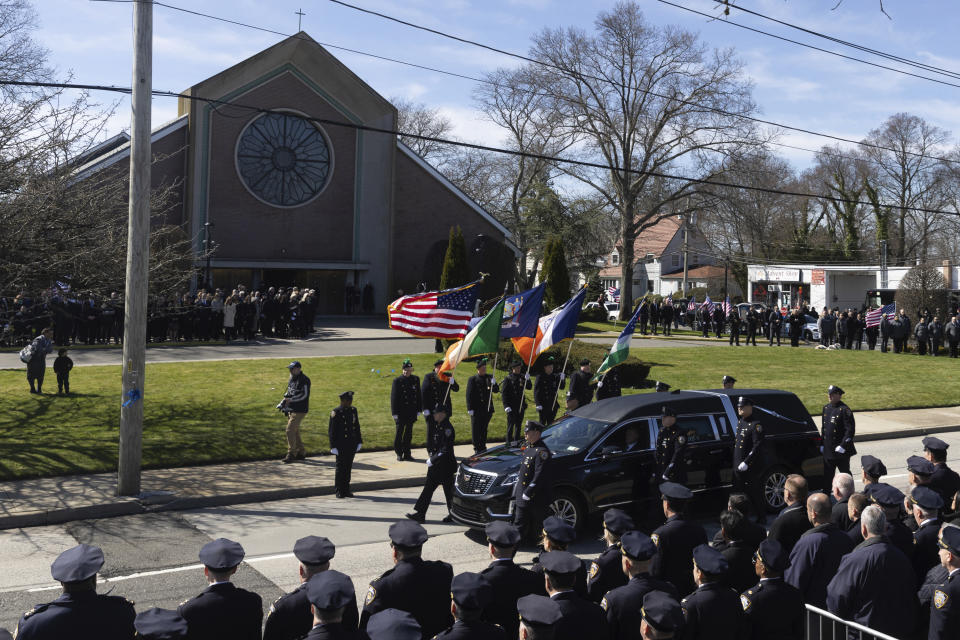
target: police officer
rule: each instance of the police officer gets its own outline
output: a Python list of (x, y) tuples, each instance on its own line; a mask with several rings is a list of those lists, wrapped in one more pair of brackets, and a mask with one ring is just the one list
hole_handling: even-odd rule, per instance
[(667, 521), (655, 530), (651, 537), (658, 550), (651, 564), (651, 575), (672, 583), (680, 596), (686, 596), (696, 588), (692, 575), (692, 551), (699, 545), (707, 543), (707, 536), (702, 526), (685, 519), (684, 515), (687, 505), (694, 495), (686, 486), (671, 482), (666, 482), (660, 485), (663, 511)]
[(558, 392), (566, 387), (564, 372), (554, 373), (555, 360), (553, 356), (547, 356), (542, 371), (536, 378), (534, 385), (534, 401), (538, 414), (539, 422), (545, 426), (549, 426), (554, 420), (559, 407), (558, 400)]
[(414, 507), (414, 512), (406, 516), (419, 523), (423, 523), (434, 492), (438, 486), (442, 486), (448, 511), (442, 522), (448, 523), (453, 521), (449, 511), (452, 505), (454, 476), (457, 468), (457, 464), (454, 451), (455, 437), (455, 430), (442, 409), (433, 414), (436, 426), (431, 434), (433, 438), (428, 444), (428, 451), (430, 455), (427, 461), (427, 472), (424, 487)]
[(355, 638), (356, 630), (350, 628), (344, 621), (345, 611), (356, 606), (354, 585), (348, 575), (330, 569), (315, 575), (309, 579), (306, 585), (306, 592), (312, 611), (312, 628), (303, 640), (347, 640)]
[(185, 638), (189, 630), (186, 621), (175, 611), (155, 607), (137, 614), (134, 623), (137, 638), (142, 638), (146, 640), (173, 640), (177, 638)]
[(733, 389), (736, 382), (735, 378), (729, 375), (724, 375), (722, 379), (722, 389)]
[[(541, 559), (545, 554), (555, 551), (566, 551), (569, 545), (576, 541), (577, 534), (574, 527), (558, 517), (551, 515), (543, 520), (541, 543), (544, 550), (532, 559), (533, 564), (532, 571), (542, 577), (544, 572), (544, 567), (541, 563)], [(586, 588), (587, 569), (584, 561), (580, 561), (580, 566), (576, 571), (575, 579), (572, 583), (572, 588), (585, 599), (587, 595)]]
[(730, 334), (729, 343), (732, 347), (735, 344), (740, 347), (741, 320), (740, 316), (736, 308), (732, 308), (727, 316), (726, 320), (730, 328)]
[(350, 488), (352, 466), (355, 454), (360, 451), (362, 444), (362, 438), (357, 409), (352, 406), (354, 391), (345, 391), (339, 394), (340, 406), (331, 411), (328, 430), (331, 451), (336, 457), (335, 485), (337, 498), (353, 497)]
[(836, 469), (846, 473), (850, 473), (850, 457), (857, 453), (854, 445), (855, 423), (852, 411), (841, 399), (844, 392), (841, 388), (835, 385), (830, 385), (828, 392), (829, 403), (823, 406), (822, 415), (823, 455), (825, 463), (825, 481), (829, 487)]
[(204, 574), (210, 585), (203, 592), (181, 604), (177, 612), (188, 622), (189, 632), (188, 637), (192, 640), (206, 640), (213, 637), (238, 638), (260, 638), (263, 614), (261, 597), (257, 594), (237, 587), (230, 581), (244, 557), (244, 550), (239, 543), (220, 537), (204, 545), (199, 552), (199, 558), (204, 567)]
[(746, 319), (747, 329), (746, 341), (745, 345), (749, 346), (751, 343), (756, 347), (756, 337), (760, 321), (759, 312), (751, 308), (747, 313)]
[(874, 490), (885, 483), (879, 482), (880, 478), (888, 473), (886, 468), (882, 461), (872, 455), (866, 454), (861, 457), (862, 478), (864, 483), (864, 487), (861, 493), (869, 498)]
[(364, 639), (375, 640), (422, 640), (422, 633), (419, 623), (410, 613), (389, 607), (371, 616), (367, 625)]
[(681, 601), (681, 606), (685, 618), (684, 639), (696, 640), (701, 638), (739, 640), (745, 636), (746, 623), (738, 593), (726, 585), (722, 579), (728, 568), (727, 560), (721, 553), (704, 543), (693, 549), (693, 575), (698, 586), (696, 590)]
[(412, 361), (408, 358), (402, 362), (402, 373), (393, 380), (391, 392), (391, 412), (396, 428), (394, 448), (398, 461), (405, 460), (412, 460), (411, 450), (412, 428), (422, 410), (422, 400), (419, 377), (413, 374), (414, 367)]
[(939, 517), (940, 510), (943, 506), (942, 498), (933, 490), (925, 486), (916, 486), (910, 492), (909, 499), (913, 506), (913, 516), (916, 520), (917, 528), (913, 535), (915, 546), (913, 561), (918, 586), (923, 583), (927, 573), (931, 568), (940, 565), (938, 553), (938, 534), (942, 523)]
[(739, 419), (733, 456), (734, 476), (734, 485), (735, 491), (743, 492), (750, 496), (759, 512), (764, 508), (757, 493), (757, 488), (753, 486), (753, 481), (756, 477), (756, 468), (751, 473), (751, 466), (758, 467), (760, 463), (758, 453), (761, 448), (764, 437), (764, 431), (758, 417), (754, 413), (754, 405), (752, 399), (740, 395), (738, 402)]
[(311, 387), (311, 381), (302, 371), (302, 364), (298, 361), (293, 361), (287, 367), (289, 371), (288, 387), (278, 408), (287, 416), (286, 436), (288, 445), (287, 455), (282, 460), (284, 464), (305, 459), (305, 448), (300, 434), (301, 424), (309, 409), (309, 399)]
[(960, 489), (960, 476), (946, 465), (948, 444), (937, 437), (928, 436), (922, 439), (925, 457), (934, 464), (934, 470), (929, 480), (928, 486), (939, 493), (943, 499), (945, 507), (949, 509), (954, 496)]
[(425, 375), (421, 387), (421, 410), (425, 418), (427, 427), (426, 438), (429, 453), (430, 443), (434, 440), (433, 435), (438, 421), (434, 414), (442, 410), (447, 418), (452, 417), (452, 400), (450, 396), (450, 392), (458, 392), (460, 388), (451, 374), (446, 382), (439, 375), (439, 371), (445, 360), (439, 359), (434, 362), (434, 370)]
[(661, 411), (661, 425), (657, 437), (656, 459), (659, 476), (666, 482), (686, 482), (685, 460), (686, 436), (682, 434), (677, 426), (677, 419), (675, 410), (671, 407), (664, 405)]
[(950, 525), (943, 527), (939, 541), (939, 560), (948, 572), (948, 578), (935, 589), (931, 603), (929, 635), (929, 640), (947, 640), (960, 637), (960, 528)]
[[(336, 551), (335, 545), (325, 537), (311, 535), (298, 539), (294, 545), (293, 552), (299, 563), (299, 576), (301, 584), (295, 590), (280, 597), (272, 605), (267, 615), (263, 636), (263, 640), (295, 640), (307, 634), (313, 626), (313, 618), (307, 593), (307, 582), (315, 575), (328, 570)], [(354, 598), (353, 606), (346, 606), (342, 616), (342, 623), (347, 630), (357, 630), (359, 616)]]
[(489, 582), (479, 573), (466, 572), (455, 576), (451, 584), (451, 612), (455, 620), (452, 626), (434, 636), (434, 640), (508, 640), (505, 631), (497, 625), (482, 619), (483, 610), (493, 601), (493, 589)]
[(567, 393), (567, 409), (571, 411), (588, 404), (593, 400), (593, 389), (590, 385), (590, 381), (592, 377), (591, 370), (591, 363), (589, 359), (584, 358), (579, 361), (579, 370), (573, 373), (571, 377), (570, 387)]
[(532, 388), (529, 373), (521, 374), (523, 363), (519, 360), (513, 360), (509, 366), (510, 373), (503, 381), (501, 392), (501, 397), (507, 421), (506, 443), (514, 443), (520, 440), (523, 418), (527, 403), (524, 390)]
[(776, 338), (777, 346), (781, 346), (781, 337), (783, 317), (778, 309), (773, 308), (768, 315), (768, 334), (769, 346), (773, 346), (774, 337)]
[(61, 583), (63, 593), (54, 601), (34, 607), (20, 618), (14, 636), (23, 640), (62, 638), (81, 640), (127, 640), (133, 637), (135, 612), (133, 603), (119, 596), (101, 595), (96, 593), (96, 575), (104, 563), (103, 551), (98, 547), (81, 544), (61, 553), (51, 565), (52, 578)]
[(599, 638), (606, 638), (605, 611), (596, 604), (583, 597), (575, 588), (580, 578), (582, 563), (578, 557), (567, 551), (551, 551), (540, 556), (540, 564), (543, 568), (547, 595), (559, 605), (562, 613), (555, 636), (555, 640), (581, 640), (588, 637)]
[(681, 606), (669, 595), (659, 592), (652, 592), (645, 595), (640, 610), (641, 619), (640, 632), (640, 637), (646, 640), (667, 640), (674, 637), (682, 628), (684, 624), (684, 618)]
[(509, 638), (516, 638), (519, 626), (517, 614), (517, 599), (527, 595), (544, 593), (544, 584), (542, 576), (516, 564), (514, 558), (521, 540), (520, 530), (516, 526), (500, 521), (493, 521), (486, 525), (485, 531), (492, 560), (489, 566), (481, 572), (493, 588), (493, 601), (484, 610), (484, 619), (499, 625), (506, 631)]
[(618, 369), (614, 367), (605, 372), (597, 384), (596, 397), (598, 401), (603, 399), (621, 396), (622, 390)]
[(369, 585), (360, 620), (360, 630), (366, 630), (371, 617), (379, 612), (392, 608), (411, 613), (420, 625), (424, 637), (429, 638), (451, 625), (449, 596), (453, 573), (451, 565), (441, 561), (430, 561), (422, 559), (422, 546), (428, 537), (426, 530), (416, 522), (403, 521), (392, 524), (388, 532), (391, 541), (392, 555), (395, 566)]
[(522, 452), (522, 461), (513, 493), (515, 504), (514, 522), (525, 540), (532, 540), (536, 528), (541, 521), (549, 499), (550, 482), (545, 470), (552, 457), (552, 453), (541, 438), (543, 426), (535, 421), (526, 421), (525, 434), (527, 445)]
[(740, 600), (751, 631), (750, 636), (751, 640), (766, 640), (772, 638), (787, 640), (801, 640), (804, 636), (804, 620), (806, 611), (802, 593), (795, 587), (786, 583), (783, 576), (789, 561), (788, 553), (777, 540), (767, 539), (762, 542), (754, 556), (754, 566), (757, 575), (760, 579), (756, 585), (741, 594)]
[(476, 361), (477, 374), (468, 379), (466, 390), (466, 400), (467, 412), (471, 421), (471, 432), (473, 447), (476, 454), (486, 450), (488, 426), (493, 414), (492, 394), (499, 392), (499, 386), (493, 376), (487, 373), (487, 358), (482, 358)]
[(549, 598), (539, 595), (530, 595), (520, 598), (517, 602), (519, 621), (519, 640), (539, 640), (543, 638), (554, 639), (554, 631), (562, 615), (559, 605)]
[(871, 494), (871, 500), (882, 508), (886, 519), (886, 526), (883, 533), (890, 542), (903, 553), (905, 557), (912, 561), (915, 549), (913, 533), (900, 518), (900, 514), (903, 507), (905, 495), (898, 489), (887, 484), (883, 484)]
[(607, 592), (613, 589), (626, 584), (628, 579), (622, 568), (622, 558), (620, 542), (622, 536), (635, 528), (634, 520), (625, 512), (616, 508), (606, 509), (603, 515), (604, 540), (608, 546), (597, 559), (592, 562), (587, 576), (587, 593), (590, 600), (599, 603)]
[(813, 526), (803, 533), (795, 543), (790, 553), (790, 565), (784, 576), (786, 582), (800, 590), (805, 602), (820, 608), (825, 607), (827, 586), (842, 557), (853, 549), (853, 543), (848, 535), (831, 522), (832, 512), (829, 495), (818, 492), (808, 496), (806, 503), (806, 512), (809, 524)]

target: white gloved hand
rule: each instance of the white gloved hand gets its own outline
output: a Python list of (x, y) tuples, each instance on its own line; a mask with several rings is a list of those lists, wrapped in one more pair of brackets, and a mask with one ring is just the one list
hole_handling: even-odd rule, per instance
[(391, 417), (395, 420), (393, 421), (397, 421), (399, 420), (399, 416), (398, 415), (394, 415)]
[(748, 466), (745, 462), (741, 462), (737, 467), (739, 472), (746, 472), (748, 468)]
[(824, 447), (821, 445), (819, 448), (821, 455), (824, 451)]
[(669, 479), (666, 475), (662, 475), (661, 477), (664, 482), (668, 482), (670, 481)]
[(597, 388), (602, 388), (603, 384), (602, 380), (597, 383)]
[(453, 385), (455, 382), (454, 376), (452, 374), (449, 378), (449, 384)]
[(538, 412), (542, 411), (542, 406), (537, 404), (536, 409)]
[(427, 467), (431, 467), (433, 463), (431, 459), (429, 457), (426, 461), (426, 465)]
[(428, 416), (430, 415), (430, 411), (427, 409), (428, 410), (423, 410), (422, 413), (424, 416)]
[(358, 443), (356, 448), (356, 452), (358, 452), (360, 451), (362, 447), (362, 443)]
[(523, 493), (522, 496), (521, 496), (524, 501), (529, 501), (531, 498), (525, 493)]
[(529, 381), (530, 379), (531, 378), (529, 373), (525, 373), (524, 378), (525, 381)]
[(469, 416), (473, 416), (474, 414), (474, 410), (468, 410), (467, 412)]
[(565, 378), (565, 373), (562, 372), (558, 375), (560, 375), (560, 379), (562, 382)]
[(338, 449), (336, 448), (332, 448), (330, 453), (336, 456), (339, 455)]
[(835, 452), (839, 454), (843, 454), (845, 453), (845, 449), (841, 446), (838, 445), (835, 449)]
[(512, 411), (512, 407), (505, 407), (505, 412), (507, 413), (511, 413)]

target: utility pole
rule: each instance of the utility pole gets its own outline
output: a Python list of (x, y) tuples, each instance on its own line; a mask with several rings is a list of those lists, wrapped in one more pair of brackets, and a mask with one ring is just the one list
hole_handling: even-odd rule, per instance
[(683, 273), (682, 284), (683, 296), (686, 297), (688, 281), (688, 231), (689, 227), (687, 218), (687, 214), (683, 216), (683, 244), (682, 248), (683, 254)]
[(887, 245), (887, 240), (885, 239), (880, 241), (881, 248), (880, 273), (881, 277), (880, 288), (884, 289), (888, 287)]
[(137, 0), (133, 3), (134, 19), (134, 61), (133, 65), (129, 202), (122, 379), (122, 404), (120, 414), (119, 456), (118, 465), (118, 495), (135, 495), (140, 493), (142, 444), (146, 317), (149, 258), (151, 164), (152, 20), (153, 0)]

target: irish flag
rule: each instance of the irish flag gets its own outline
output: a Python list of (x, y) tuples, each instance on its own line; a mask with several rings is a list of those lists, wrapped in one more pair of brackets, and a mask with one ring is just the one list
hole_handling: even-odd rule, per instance
[(628, 357), (629, 353), (632, 336), (634, 333), (640, 310), (643, 301), (642, 301), (612, 347), (610, 351), (595, 373), (594, 379), (598, 378), (614, 367), (621, 363)]
[(438, 374), (442, 380), (447, 381), (452, 371), (463, 361), (471, 357), (493, 353), (497, 352), (505, 304), (505, 297), (489, 312), (460, 340), (451, 345), (446, 352), (443, 364)]

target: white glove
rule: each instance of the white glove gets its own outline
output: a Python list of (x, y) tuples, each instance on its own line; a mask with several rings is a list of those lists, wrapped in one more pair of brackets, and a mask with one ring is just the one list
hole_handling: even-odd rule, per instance
[(452, 374), (449, 378), (449, 384), (453, 385), (455, 382), (454, 376)]
[(336, 456), (339, 455), (338, 449), (336, 448), (332, 448), (330, 453)]
[(399, 420), (399, 416), (398, 415), (394, 415), (391, 417), (395, 420), (393, 421), (397, 421)]
[(661, 477), (664, 482), (669, 482), (669, 479), (666, 475), (662, 475)]
[(530, 375), (529, 373), (525, 373), (524, 377), (525, 381), (529, 381), (530, 379)]
[(560, 379), (562, 382), (565, 378), (565, 373), (562, 372), (558, 375), (560, 375)]
[(835, 452), (839, 454), (843, 454), (845, 453), (845, 449), (841, 446), (838, 445), (835, 449)]
[(597, 388), (602, 388), (603, 384), (602, 380), (597, 383)]
[(356, 452), (358, 452), (360, 451), (362, 447), (362, 443), (358, 443), (356, 448)]
[(429, 467), (433, 466), (431, 465), (433, 464), (431, 459), (429, 457), (426, 462), (426, 466)]
[(542, 406), (537, 404), (536, 409), (538, 412), (542, 411)]
[(510, 406), (504, 408), (506, 413), (511, 413), (512, 411), (512, 407), (508, 407)]
[(824, 449), (825, 448), (821, 445), (819, 448), (821, 454), (823, 453)]
[(523, 493), (521, 497), (524, 501), (529, 501), (531, 498), (525, 493)]
[(746, 472), (748, 468), (748, 466), (745, 462), (741, 462), (738, 466), (737, 468), (739, 472)]
[(428, 416), (430, 415), (430, 411), (428, 410), (423, 410), (422, 413), (424, 416)]
[(472, 410), (468, 410), (467, 412), (469, 416), (473, 416), (474, 415), (474, 411)]

